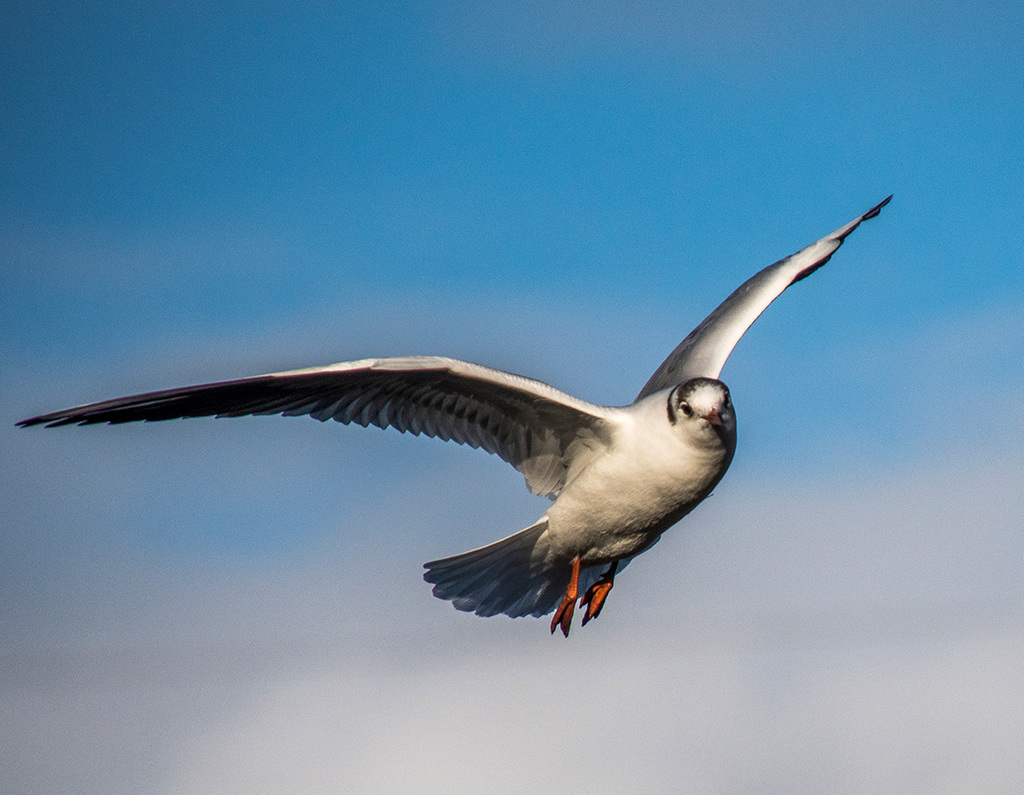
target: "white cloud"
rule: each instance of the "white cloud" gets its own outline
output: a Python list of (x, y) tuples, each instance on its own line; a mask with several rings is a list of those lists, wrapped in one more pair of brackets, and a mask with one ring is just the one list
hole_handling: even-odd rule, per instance
[(394, 496), (398, 510), (367, 511), (354, 534), (370, 544), (325, 541), (301, 558), (208, 569), (148, 567), (120, 573), (86, 633), (62, 632), (7, 651), (1, 741), (12, 750), (2, 789), (18, 791), (178, 792), (329, 791), (415, 792), (454, 791), (504, 792), (573, 788), (595, 791), (967, 792), (1012, 789), (1024, 780), (1024, 763), (1013, 743), (1024, 733), (1024, 642), (1019, 565), (1024, 549), (1015, 518), (1024, 512), (1011, 460), (977, 466), (971, 488), (960, 491), (964, 470), (936, 465), (887, 492), (868, 482), (805, 492), (782, 483), (734, 483), (626, 573), (601, 620), (563, 640), (549, 637), (543, 621), (480, 620), (430, 598), (415, 573), (427, 547), (448, 551), (453, 541), (440, 535), (475, 511), (478, 535), (524, 508), (484, 471), (481, 500), (458, 505), (437, 499), (442, 482), (461, 483), (473, 465), (437, 472)]

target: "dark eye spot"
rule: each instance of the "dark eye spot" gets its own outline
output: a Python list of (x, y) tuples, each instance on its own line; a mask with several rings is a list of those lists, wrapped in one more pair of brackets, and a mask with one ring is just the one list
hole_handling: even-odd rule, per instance
[(687, 417), (692, 416), (693, 412), (692, 407), (685, 401), (680, 403), (679, 408)]

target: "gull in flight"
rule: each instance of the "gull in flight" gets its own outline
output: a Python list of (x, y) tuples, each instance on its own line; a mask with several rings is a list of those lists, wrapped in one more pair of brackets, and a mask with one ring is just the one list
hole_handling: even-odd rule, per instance
[(477, 615), (541, 616), (554, 612), (549, 629), (568, 636), (577, 601), (585, 624), (599, 615), (619, 570), (658, 541), (662, 533), (690, 512), (713, 491), (729, 467), (736, 447), (736, 419), (728, 388), (717, 378), (736, 343), (759, 315), (787, 288), (824, 265), (849, 234), (888, 203), (891, 196), (846, 225), (748, 279), (690, 333), (656, 371), (629, 406), (599, 406), (577, 399), (537, 380), (454, 359), (429, 356), (368, 359), (155, 392), (97, 402), (26, 419), (19, 426), (117, 423), (206, 416), (227, 417), (278, 414), (377, 426), (454, 441), (498, 455), (522, 473), (530, 491), (554, 501), (538, 522), (500, 541), (454, 556), (426, 563), (424, 579), (433, 585), (433, 594)]

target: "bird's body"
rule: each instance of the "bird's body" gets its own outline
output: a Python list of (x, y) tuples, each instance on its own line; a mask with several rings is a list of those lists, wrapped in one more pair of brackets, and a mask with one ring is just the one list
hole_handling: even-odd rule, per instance
[[(453, 601), (456, 607), (481, 614), (546, 615), (562, 600), (575, 565), (585, 591), (591, 588), (604, 567), (625, 563), (657, 542), (661, 534), (699, 504), (723, 477), (735, 451), (736, 433), (735, 418), (727, 387), (716, 379), (696, 378), (674, 388), (662, 390), (625, 407), (602, 408), (601, 434), (585, 454), (579, 453), (554, 503), (535, 525), (496, 543), (450, 558), (428, 563), (425, 578), (435, 585), (434, 594)], [(597, 616), (600, 605), (587, 616)]]
[(818, 269), (862, 221), (877, 215), (888, 199), (847, 225), (749, 279), (697, 327), (664, 362), (631, 405), (605, 408), (571, 397), (539, 381), (440, 356), (362, 360), (108, 400), (30, 418), (19, 425), (115, 423), (188, 417), (263, 414), (310, 415), (317, 419), (389, 427), (480, 447), (505, 459), (523, 474), (529, 489), (555, 501), (534, 525), (485, 547), (425, 564), (434, 595), (452, 601), (455, 607), (482, 615), (539, 616), (555, 611), (550, 628), (568, 634), (577, 598), (585, 609), (584, 624), (599, 614), (618, 570), (654, 544), (663, 533), (707, 497), (725, 474), (736, 448), (736, 420), (728, 390), (717, 377), (732, 348), (754, 320), (787, 287)]
[(584, 566), (600, 565), (636, 555), (648, 548), (666, 528), (687, 514), (708, 495), (727, 470), (735, 448), (735, 424), (732, 416), (721, 434), (707, 421), (697, 417), (691, 429), (670, 421), (666, 407), (672, 390), (664, 390), (619, 411), (611, 445), (570, 482), (547, 512), (553, 548), (564, 560), (579, 555)]

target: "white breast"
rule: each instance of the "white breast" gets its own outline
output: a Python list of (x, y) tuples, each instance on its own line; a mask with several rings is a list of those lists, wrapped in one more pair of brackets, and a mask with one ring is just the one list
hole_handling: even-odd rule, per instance
[(664, 396), (660, 393), (633, 406), (622, 418), (611, 446), (605, 454), (592, 461), (567, 484), (559, 498), (547, 513), (552, 551), (557, 557), (569, 560), (579, 554), (586, 565), (594, 565), (634, 555), (646, 548), (666, 529), (691, 510), (710, 493), (728, 467), (730, 455), (714, 434), (697, 438), (669, 424)]

